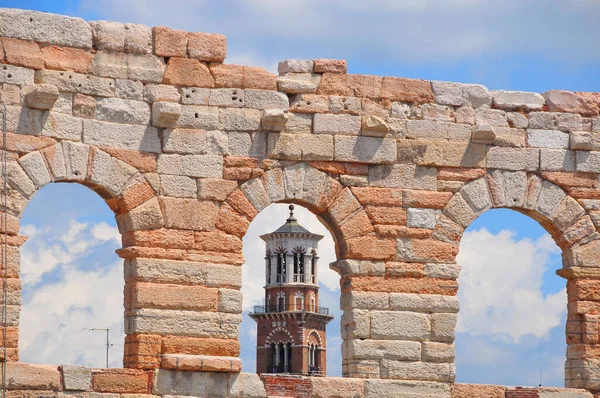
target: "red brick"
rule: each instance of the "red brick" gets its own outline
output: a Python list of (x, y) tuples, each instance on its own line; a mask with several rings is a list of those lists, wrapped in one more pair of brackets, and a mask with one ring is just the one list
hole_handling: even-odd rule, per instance
[(416, 80), (404, 78), (388, 77), (384, 77), (383, 80), (381, 90), (381, 97), (395, 101), (399, 101), (411, 103), (430, 103), (434, 101), (433, 93), (430, 82), (423, 80)]
[(215, 87), (234, 88), (240, 88), (243, 86), (244, 76), (244, 67), (240, 65), (211, 64), (210, 69), (215, 81)]
[(250, 223), (247, 218), (244, 217), (237, 212), (230, 206), (226, 204), (223, 204), (219, 212), (216, 224), (217, 229), (232, 234), (241, 238), (245, 235)]
[(189, 57), (203, 61), (216, 62), (223, 62), (226, 56), (226, 37), (221, 34), (213, 34), (197, 32), (191, 32), (187, 34), (188, 42), (188, 53)]
[(103, 369), (105, 370), (93, 371), (92, 388), (94, 392), (119, 393), (140, 393), (145, 394), (150, 393), (149, 384), (149, 376), (145, 371), (133, 369)]
[(403, 194), (403, 203), (404, 207), (427, 208), (443, 209), (451, 198), (454, 195), (450, 192), (423, 191), (415, 190), (405, 190)]
[(159, 56), (172, 57), (187, 57), (187, 44), (188, 40), (186, 31), (171, 29), (167, 27), (155, 27), (152, 29), (154, 38), (154, 53)]
[(358, 276), (356, 277), (343, 277), (341, 282), (342, 292), (355, 291), (389, 292), (398, 293), (435, 294), (455, 296), (458, 288), (458, 282), (456, 281), (432, 278), (418, 278), (398, 277), (384, 276), (386, 277), (374, 276)]
[(191, 59), (171, 57), (168, 63), (162, 83), (183, 86), (206, 87), (210, 88), (214, 87), (214, 80), (207, 66), (196, 59)]
[(358, 187), (352, 187), (351, 190), (361, 204), (366, 205), (376, 205), (393, 206), (402, 207), (402, 190), (395, 188)]
[(123, 246), (136, 246), (159, 247), (177, 249), (189, 249), (193, 248), (195, 244), (194, 231), (189, 231), (172, 229), (168, 229), (160, 228), (162, 229), (134, 231), (127, 232), (123, 234)]
[(356, 259), (387, 260), (393, 259), (395, 256), (395, 241), (391, 239), (382, 239), (369, 236), (350, 239), (348, 239), (345, 243), (347, 247), (346, 257)]
[(199, 286), (189, 286), (147, 283), (136, 283), (132, 288), (132, 293), (130, 305), (132, 309), (141, 308), (174, 309), (179, 310), (202, 311), (209, 311), (216, 312), (218, 301), (218, 289)]
[(49, 69), (71, 71), (87, 74), (90, 68), (92, 60), (92, 56), (90, 53), (83, 50), (66, 47), (48, 46), (41, 49), (42, 55), (45, 63), (45, 67)]
[(189, 337), (165, 336), (162, 340), (162, 353), (167, 354), (209, 355), (229, 356), (234, 357), (239, 355), (240, 351), (239, 341), (235, 339), (199, 338)]
[(438, 168), (438, 174), (437, 178), (440, 180), (461, 181), (469, 181), (480, 177), (486, 174), (484, 169), (451, 168)]
[(345, 60), (320, 59), (316, 59), (314, 62), (314, 73), (346, 73), (347, 69), (347, 64)]
[(212, 232), (195, 232), (195, 243), (194, 248), (198, 250), (207, 251), (241, 253), (242, 249), (242, 242), (238, 237), (218, 231)]
[(374, 224), (395, 225), (406, 225), (406, 209), (399, 207), (394, 207), (372, 206), (370, 205), (365, 207), (367, 213)]
[(4, 49), (6, 62), (10, 64), (36, 69), (44, 69), (44, 61), (39, 47), (36, 42), (4, 37), (1, 39)]
[(254, 89), (273, 90), (277, 90), (277, 77), (274, 75), (261, 68), (256, 67), (252, 67), (244, 66), (244, 72), (242, 88)]
[(143, 173), (154, 172), (157, 170), (157, 162), (155, 154), (144, 152), (131, 150), (127, 150), (109, 147), (101, 147), (100, 149), (114, 157), (134, 167)]

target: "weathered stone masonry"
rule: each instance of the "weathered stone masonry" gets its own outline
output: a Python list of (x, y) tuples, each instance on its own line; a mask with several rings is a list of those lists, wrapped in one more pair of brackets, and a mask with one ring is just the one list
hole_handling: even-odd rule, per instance
[[(563, 251), (564, 262), (559, 274), (568, 279), (566, 386), (600, 392), (600, 262), (600, 188), (600, 94), (550, 90), (544, 94), (490, 90), (478, 85), (347, 74), (344, 60), (282, 61), (277, 77), (259, 68), (222, 64), (226, 54), (225, 36), (102, 21), (89, 23), (76, 18), (12, 9), (0, 9), (0, 102), (7, 106), (8, 144), (8, 224), (0, 226), (9, 239), (8, 321), (2, 330), (8, 336), (7, 367), (9, 390), (41, 390), (35, 394), (54, 397), (58, 391), (242, 397), (276, 395), (336, 397), (428, 396), (432, 397), (519, 396), (591, 396), (584, 391), (522, 390), (454, 384), (454, 330), (458, 313), (456, 256), (463, 229), (489, 208), (509, 207), (535, 218), (550, 232)], [(124, 246), (118, 254), (125, 259), (125, 368), (108, 370), (19, 364), (18, 331), (20, 306), (19, 248), (27, 237), (18, 235), (20, 217), (31, 195), (50, 182), (81, 182), (100, 194), (115, 213)], [(321, 218), (333, 234), (339, 260), (331, 266), (341, 274), (344, 379), (314, 378), (275, 381), (240, 372), (238, 329), (242, 308), (241, 285), (242, 239), (251, 220), (269, 204), (288, 201), (307, 207)]]

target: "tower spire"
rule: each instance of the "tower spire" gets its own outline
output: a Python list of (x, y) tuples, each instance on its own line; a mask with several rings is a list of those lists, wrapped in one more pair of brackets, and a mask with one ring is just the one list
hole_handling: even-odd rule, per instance
[(290, 204), (288, 208), (289, 208), (290, 212), (289, 218), (285, 221), (288, 222), (298, 221), (297, 220), (295, 217), (293, 212), (295, 207), (293, 204)]

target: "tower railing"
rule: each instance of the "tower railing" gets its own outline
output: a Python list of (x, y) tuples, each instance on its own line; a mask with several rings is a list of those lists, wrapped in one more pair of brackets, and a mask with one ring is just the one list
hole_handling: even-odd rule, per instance
[(254, 306), (254, 314), (272, 313), (291, 312), (302, 312), (317, 313), (321, 315), (329, 315), (329, 309), (325, 307), (311, 308), (307, 308), (299, 305), (289, 304), (291, 305), (279, 306), (275, 305), (265, 306)]
[[(297, 274), (293, 274), (291, 282), (294, 283), (307, 283), (316, 284), (316, 275)], [(277, 274), (273, 277), (270, 275), (267, 276), (267, 285), (274, 284), (283, 284), (287, 282), (286, 278), (286, 274)]]

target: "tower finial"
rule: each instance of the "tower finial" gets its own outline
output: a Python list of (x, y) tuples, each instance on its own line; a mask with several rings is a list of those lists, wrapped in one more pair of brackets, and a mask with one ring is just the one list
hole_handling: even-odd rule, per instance
[(285, 221), (291, 222), (292, 221), (296, 221), (296, 219), (293, 212), (295, 207), (293, 204), (290, 204), (288, 208), (289, 208), (290, 212), (289, 218)]

